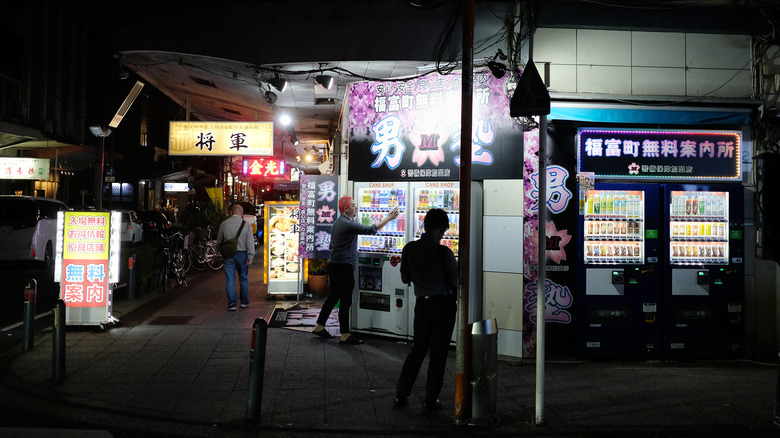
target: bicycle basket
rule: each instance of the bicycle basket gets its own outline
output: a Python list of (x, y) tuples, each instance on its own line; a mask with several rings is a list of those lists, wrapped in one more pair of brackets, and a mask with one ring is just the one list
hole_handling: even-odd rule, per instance
[(173, 251), (178, 251), (184, 249), (185, 240), (183, 235), (177, 233), (165, 238), (165, 242), (164, 247), (166, 250)]

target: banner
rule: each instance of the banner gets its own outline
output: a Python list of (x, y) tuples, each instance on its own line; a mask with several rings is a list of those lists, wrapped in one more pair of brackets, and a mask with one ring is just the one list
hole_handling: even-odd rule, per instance
[(336, 176), (324, 175), (312, 175), (300, 174), (300, 217), (301, 225), (300, 229), (299, 254), (301, 259), (322, 258), (329, 258), (330, 254), (329, 248), (331, 237), (331, 231), (338, 213), (338, 184)]
[[(432, 74), (409, 80), (353, 83), (348, 90), (349, 108), (349, 159), (348, 176), (351, 181), (458, 181), (460, 168), (462, 76), (460, 71), (446, 75)], [(473, 79), (473, 116), (471, 137), (472, 149), (472, 179), (522, 179), (523, 129), (509, 114), (509, 98), (504, 88), (509, 76), (498, 80), (488, 71), (475, 71)]]

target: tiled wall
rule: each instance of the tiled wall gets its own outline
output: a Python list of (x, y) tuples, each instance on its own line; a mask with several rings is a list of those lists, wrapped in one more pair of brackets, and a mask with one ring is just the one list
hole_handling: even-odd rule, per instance
[(701, 34), (541, 28), (534, 34), (533, 59), (541, 73), (546, 62), (550, 62), (550, 91), (564, 93), (588, 93), (630, 95), (682, 96), (686, 97), (703, 96), (726, 98), (748, 98), (751, 94), (751, 41), (748, 35)]

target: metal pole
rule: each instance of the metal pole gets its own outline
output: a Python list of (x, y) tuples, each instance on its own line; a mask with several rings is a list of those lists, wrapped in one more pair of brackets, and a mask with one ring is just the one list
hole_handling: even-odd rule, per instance
[(135, 254), (130, 254), (128, 261), (128, 299), (135, 299), (135, 270), (134, 266)]
[(460, 152), (461, 165), (460, 170), (460, 229), (458, 259), (459, 263), (459, 283), (457, 314), (455, 386), (455, 424), (467, 424), (471, 416), (471, 406), (469, 392), (469, 340), (468, 325), (469, 303), (469, 280), (471, 197), (471, 176), (473, 93), (473, 50), (475, 9), (474, 0), (463, 0), (462, 86)]
[(546, 238), (547, 204), (546, 139), (547, 115), (541, 115), (539, 126), (539, 162), (538, 177), (539, 185), (538, 204), (539, 208), (538, 219), (538, 244), (537, 301), (536, 325), (537, 333), (536, 370), (536, 388), (535, 421), (536, 425), (543, 424), (544, 414), (544, 384), (545, 362), (545, 314), (546, 292)]
[(23, 346), (22, 351), (27, 352), (33, 350), (35, 316), (36, 307), (37, 289), (37, 282), (33, 277), (25, 288), (24, 294), (25, 300), (24, 306), (23, 325), (24, 329), (23, 336)]
[(65, 376), (65, 361), (66, 357), (65, 340), (65, 324), (66, 326), (65, 315), (66, 309), (65, 302), (60, 298), (55, 306), (54, 311), (53, 340), (53, 344), (52, 365), (53, 363), (52, 377), (55, 382), (61, 382)]
[(265, 357), (265, 353), (267, 340), (267, 322), (262, 318), (256, 318), (253, 323), (251, 348), (250, 353), (249, 385), (247, 393), (247, 401), (245, 418), (248, 420), (255, 420), (260, 418), (263, 387)]

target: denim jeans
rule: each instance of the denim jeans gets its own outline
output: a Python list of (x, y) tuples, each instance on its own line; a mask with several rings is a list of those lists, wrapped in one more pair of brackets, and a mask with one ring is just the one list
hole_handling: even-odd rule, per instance
[(225, 259), (224, 264), (226, 284), (226, 292), (228, 300), (228, 306), (235, 306), (237, 302), (235, 283), (235, 277), (237, 272), (239, 283), (241, 304), (249, 304), (248, 292), (249, 292), (248, 276), (247, 251), (237, 251), (233, 256)]

